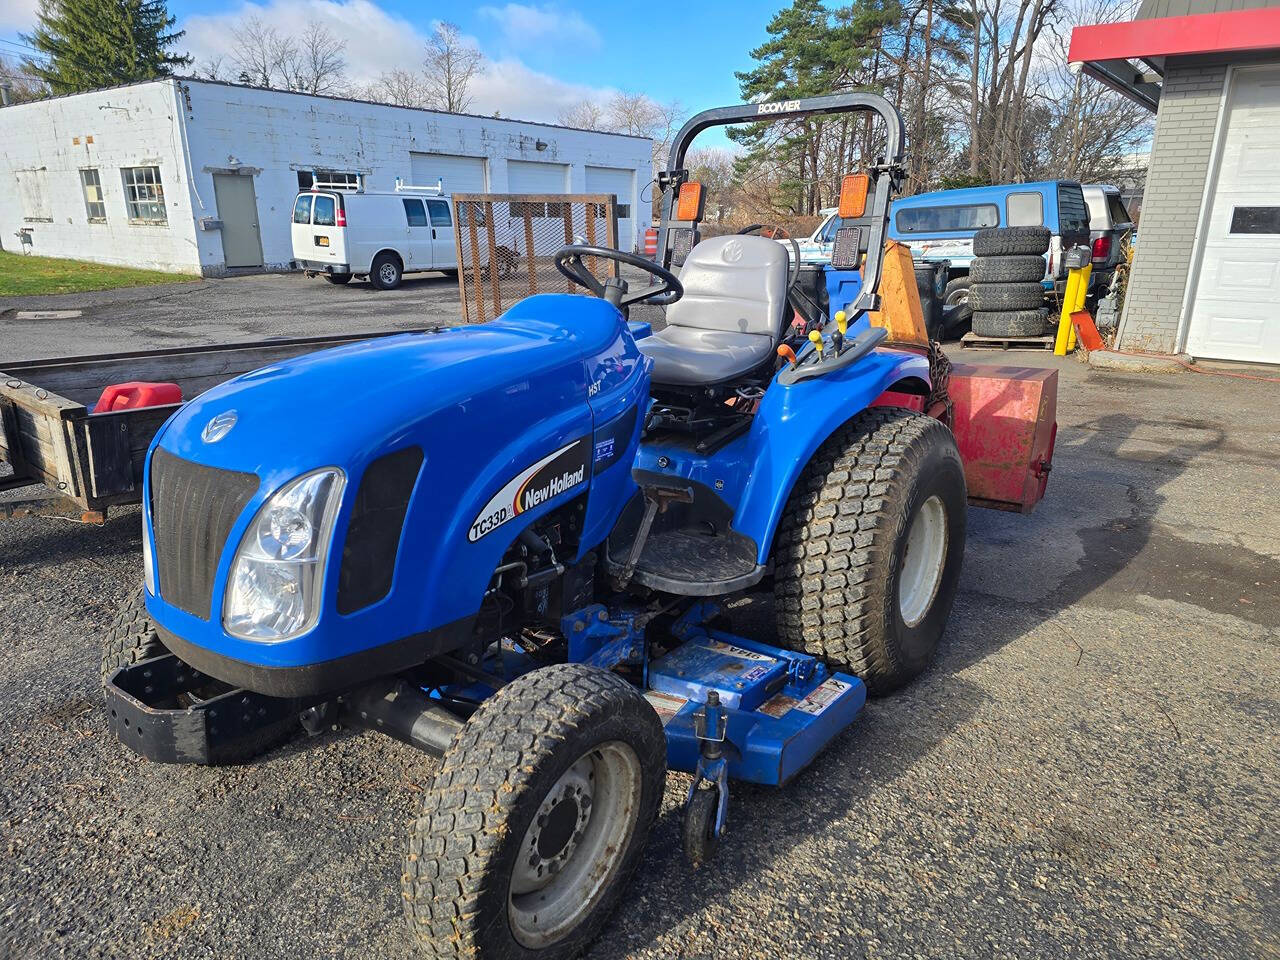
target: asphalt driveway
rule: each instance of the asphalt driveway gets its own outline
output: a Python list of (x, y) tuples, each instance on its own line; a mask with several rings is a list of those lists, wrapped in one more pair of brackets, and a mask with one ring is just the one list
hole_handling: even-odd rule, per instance
[[(679, 857), (679, 804), (688, 779), (674, 774), (647, 855), (618, 912), (587, 956), (595, 960), (622, 958), (1121, 957), (1251, 958), (1280, 955), (1280, 900), (1277, 896), (1280, 687), (1280, 392), (1276, 384), (1195, 375), (1127, 376), (1024, 353), (1015, 362), (1056, 364), (1061, 376), (1058, 449), (1048, 499), (1029, 517), (971, 509), (962, 588), (936, 665), (905, 692), (870, 703), (863, 717), (786, 790), (735, 786), (719, 859), (694, 875)], [(348, 730), (293, 742), (249, 766), (217, 769), (153, 766), (126, 751), (106, 729), (98, 685), (98, 641), (116, 606), (139, 582), (139, 515), (129, 508), (100, 528), (35, 517), (0, 523), (0, 929), (0, 957), (412, 958), (401, 915), (398, 873), (405, 830), (436, 763), (385, 737)], [(250, 278), (233, 298), (195, 291), (98, 317), (76, 342), (116, 344), (111, 331), (154, 346), (147, 325), (184, 315), (183, 337), (283, 331), (294, 305), (276, 303), (270, 321), (252, 318), (289, 290), (301, 306), (325, 297), (327, 328), (412, 326), (447, 282), (428, 279), (389, 296), (290, 278)], [(756, 594), (733, 608), (738, 630), (768, 640), (771, 601)], [(222, 320), (201, 317), (190, 297), (211, 297)]]

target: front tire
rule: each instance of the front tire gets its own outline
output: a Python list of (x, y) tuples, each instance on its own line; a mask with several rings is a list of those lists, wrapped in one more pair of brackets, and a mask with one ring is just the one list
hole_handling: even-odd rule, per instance
[[(104, 689), (110, 678), (120, 669), (170, 652), (163, 644), (145, 608), (144, 588), (140, 586), (121, 605), (102, 645), (101, 678)], [(244, 738), (234, 747), (221, 749), (211, 766), (244, 763), (291, 739), (299, 729), (297, 718), (291, 716), (282, 721), (261, 728), (252, 736)], [(179, 695), (179, 706), (185, 707), (225, 691), (228, 686), (213, 680), (208, 688)]]
[(966, 520), (966, 490), (962, 464), (951, 432), (941, 422), (905, 409), (885, 407), (866, 410), (834, 433), (813, 456), (793, 490), (775, 537), (775, 609), (781, 646), (817, 656), (835, 668), (861, 677), (872, 694), (883, 694), (904, 685), (924, 670), (933, 658), (956, 594), (963, 555)]
[(666, 741), (656, 713), (635, 688), (613, 673), (579, 664), (560, 664), (535, 670), (502, 688), (472, 715), (447, 751), (418, 818), (411, 825), (403, 878), (403, 898), (409, 927), (428, 955), (439, 958), (566, 960), (584, 949), (607, 919), (638, 862), (662, 798), (666, 768)]
[(112, 675), (119, 669), (168, 652), (159, 637), (146, 610), (143, 589), (141, 585), (120, 606), (102, 644), (100, 675), (104, 687)]

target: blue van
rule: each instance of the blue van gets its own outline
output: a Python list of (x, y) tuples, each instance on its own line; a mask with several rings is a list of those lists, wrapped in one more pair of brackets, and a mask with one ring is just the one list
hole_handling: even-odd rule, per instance
[[(973, 237), (979, 228), (1044, 225), (1052, 231), (1044, 282), (1047, 290), (1067, 278), (1061, 251), (1074, 245), (1090, 243), (1090, 216), (1081, 185), (1073, 181), (1047, 181), (931, 192), (893, 200), (888, 237), (910, 246), (915, 261), (949, 261), (948, 281), (943, 305), (955, 305), (967, 301)], [(810, 237), (800, 242), (802, 262), (829, 260), (837, 221), (834, 208), (823, 210), (824, 220)]]

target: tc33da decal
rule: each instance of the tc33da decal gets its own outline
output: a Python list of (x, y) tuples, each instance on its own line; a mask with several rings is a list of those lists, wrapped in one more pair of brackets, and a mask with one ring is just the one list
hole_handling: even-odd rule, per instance
[(468, 535), (469, 542), (475, 542), (522, 513), (585, 483), (587, 478), (587, 466), (591, 448), (588, 437), (572, 442), (527, 468), (509, 481), (484, 507), (471, 525)]

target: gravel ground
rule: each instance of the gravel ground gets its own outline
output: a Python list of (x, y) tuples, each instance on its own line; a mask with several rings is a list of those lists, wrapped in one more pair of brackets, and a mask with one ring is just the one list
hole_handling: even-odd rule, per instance
[[(1022, 353), (1017, 362), (1058, 365), (1061, 373), (1058, 450), (1048, 500), (1030, 517), (971, 510), (964, 580), (938, 662), (905, 692), (870, 703), (862, 718), (785, 790), (734, 786), (728, 831), (715, 863), (693, 875), (679, 856), (679, 807), (688, 779), (674, 774), (646, 858), (625, 902), (587, 956), (615, 958), (1084, 957), (1259, 957), (1280, 955), (1276, 868), (1280, 694), (1280, 390), (1273, 384), (1186, 374), (1148, 377), (1094, 372), (1073, 362)], [(298, 740), (247, 767), (214, 769), (154, 766), (125, 751), (105, 727), (98, 684), (98, 636), (139, 576), (139, 513), (122, 509), (102, 529), (35, 517), (0, 524), (0, 824), (6, 849), (0, 868), (0, 957), (412, 958), (399, 903), (399, 865), (405, 829), (436, 762), (384, 737), (351, 731)], [(768, 598), (748, 597), (732, 611), (741, 631), (768, 639)]]

